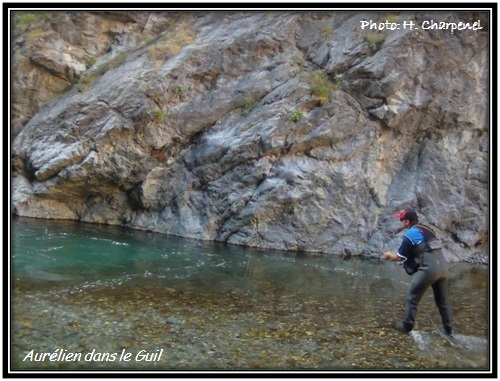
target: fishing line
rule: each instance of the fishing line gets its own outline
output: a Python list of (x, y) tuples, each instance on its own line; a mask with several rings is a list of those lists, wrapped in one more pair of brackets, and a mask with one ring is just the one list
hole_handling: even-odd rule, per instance
[(436, 330), (440, 336), (444, 338), (451, 346), (463, 349), (465, 349), (464, 346), (448, 337), (448, 335), (441, 331), (440, 327), (435, 323), (428, 313), (424, 311), (424, 315), (429, 319), (432, 324), (436, 329)]

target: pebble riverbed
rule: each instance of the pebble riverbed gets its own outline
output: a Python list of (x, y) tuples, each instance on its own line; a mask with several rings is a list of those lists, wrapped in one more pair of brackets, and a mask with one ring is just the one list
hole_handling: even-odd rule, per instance
[(463, 370), (487, 370), (490, 364), (489, 323), (489, 280), (487, 267), (464, 264), (451, 264), (449, 287), (454, 317), (454, 337), (453, 342), (439, 333), (440, 320), (430, 289), (421, 301), (415, 332), (404, 336), (390, 327), (401, 319), (410, 278), (395, 264), (384, 261), (295, 255), (288, 253), (257, 251), (111, 227), (56, 221), (40, 221), (20, 218), (13, 221), (13, 243), (10, 300), (10, 366), (12, 370), (61, 370), (266, 371)]
[[(245, 370), (278, 369), (298, 370), (389, 369), (486, 369), (488, 359), (486, 333), (488, 327), (475, 321), (473, 309), (460, 311), (460, 332), (454, 335), (460, 347), (453, 347), (437, 330), (438, 316), (422, 313), (417, 330), (408, 337), (393, 330), (389, 324), (403, 313), (401, 300), (390, 301), (385, 298), (373, 300), (366, 306), (362, 300), (341, 301), (334, 298), (325, 301), (284, 294), (273, 288), (257, 293), (237, 291), (218, 293), (207, 285), (204, 294), (199, 287), (175, 289), (151, 282), (137, 287), (133, 285), (85, 287), (85, 285), (61, 291), (35, 290), (27, 291), (22, 283), (14, 291), (12, 340), (13, 369), (127, 369)], [(52, 353), (57, 349), (66, 353), (81, 353), (81, 361), (41, 361), (24, 360), (30, 351)], [(431, 300), (422, 301), (421, 311), (433, 311), (434, 307)], [(119, 358), (122, 352), (131, 354), (128, 361)], [(112, 361), (109, 355), (114, 353), (116, 358)]]

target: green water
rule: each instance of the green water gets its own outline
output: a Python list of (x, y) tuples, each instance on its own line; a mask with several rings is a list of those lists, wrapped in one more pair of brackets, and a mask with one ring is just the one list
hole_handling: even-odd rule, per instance
[(415, 331), (407, 337), (391, 329), (391, 323), (402, 319), (405, 297), (410, 279), (399, 266), (391, 262), (320, 256), (299, 256), (288, 253), (253, 250), (107, 226), (71, 222), (16, 218), (11, 221), (11, 369), (87, 370), (93, 369), (132, 370), (288, 370), (292, 371), (435, 370), (487, 371), (490, 367), (489, 322), (489, 272), (487, 267), (467, 264), (450, 265), (450, 289), (456, 332), (452, 341), (438, 333), (440, 319), (430, 289), (421, 302)]

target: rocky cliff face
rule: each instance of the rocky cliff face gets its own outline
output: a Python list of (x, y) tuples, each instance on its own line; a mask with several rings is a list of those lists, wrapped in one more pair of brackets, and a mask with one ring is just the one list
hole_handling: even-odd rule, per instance
[[(266, 248), (309, 251), (347, 255), (379, 255), (386, 249), (398, 249), (400, 224), (393, 214), (404, 207), (416, 208), (423, 222), (433, 227), (443, 239), (448, 259), (487, 262), (489, 223), (489, 116), (488, 103), (489, 43), (487, 14), (449, 13), (267, 12), (113, 12), (45, 13), (15, 15), (12, 45), (12, 213), (37, 218), (71, 219), (117, 225), (199, 239)], [(390, 18), (393, 22), (435, 20), (480, 21), (482, 29), (461, 31), (429, 30), (361, 30), (360, 20), (384, 21)]]

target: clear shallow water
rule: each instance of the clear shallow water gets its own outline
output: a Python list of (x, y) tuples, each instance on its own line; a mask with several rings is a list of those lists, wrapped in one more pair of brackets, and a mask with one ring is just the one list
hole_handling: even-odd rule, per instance
[(438, 332), (440, 319), (429, 289), (421, 303), (416, 329), (410, 336), (404, 336), (390, 328), (392, 322), (400, 320), (410, 278), (395, 263), (314, 256), (300, 256), (278, 252), (253, 250), (101, 225), (16, 218), (12, 221), (11, 238), (11, 328), (12, 369), (23, 369), (264, 370), (458, 370), (480, 371), (489, 369), (488, 269), (483, 266), (456, 264), (451, 265), (450, 294), (453, 305), (456, 334), (452, 342)]

